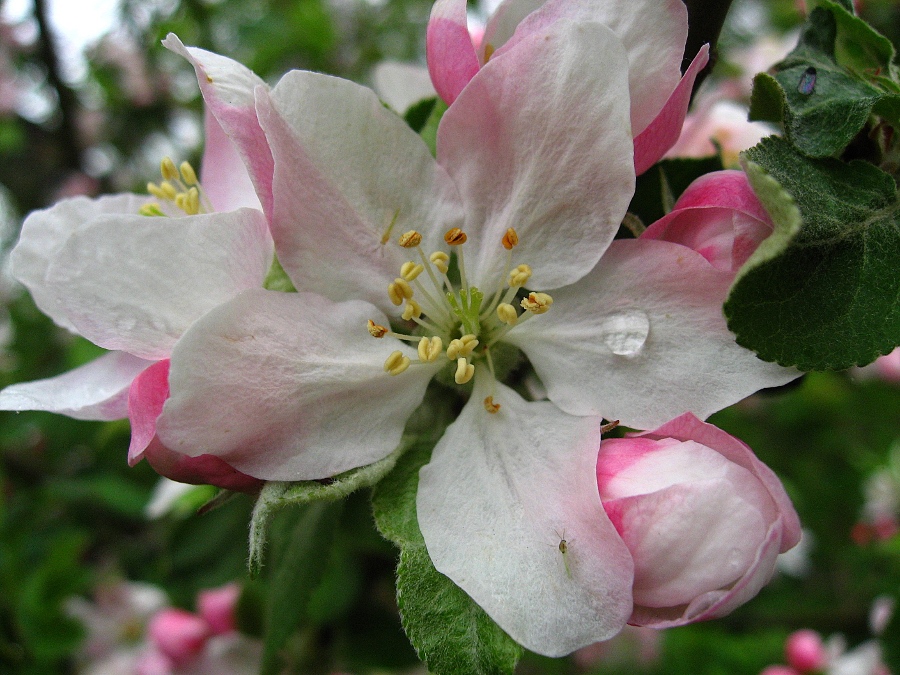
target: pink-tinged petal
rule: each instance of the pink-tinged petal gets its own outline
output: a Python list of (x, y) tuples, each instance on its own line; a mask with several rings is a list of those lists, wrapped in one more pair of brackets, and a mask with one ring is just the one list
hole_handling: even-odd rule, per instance
[(396, 114), (386, 109), (371, 90), (346, 80), (310, 72), (292, 71), (283, 78), (270, 94), (261, 91), (258, 103), (261, 121), (268, 135), (275, 161), (275, 203), (271, 226), (279, 260), (299, 290), (316, 292), (337, 301), (358, 297), (391, 312), (394, 308), (387, 297), (387, 285), (397, 277), (401, 263), (416, 256), (396, 243), (400, 235), (414, 228), (423, 234), (422, 246), (428, 254), (441, 244), (444, 232), (462, 221), (459, 197), (444, 170), (439, 167), (420, 138)]
[(22, 411), (37, 410), (63, 414), (76, 419), (108, 421), (128, 417), (128, 391), (133, 380), (153, 362), (122, 352), (112, 352), (61, 375), (47, 379), (11, 385), (0, 392), (0, 410)]
[(772, 470), (757, 458), (749, 446), (726, 432), (711, 424), (702, 421), (692, 414), (685, 413), (654, 430), (640, 433), (629, 434), (630, 437), (651, 439), (672, 438), (685, 441), (691, 440), (715, 449), (730, 461), (752, 472), (767, 489), (783, 519), (783, 540), (779, 545), (779, 552), (784, 552), (792, 548), (800, 541), (801, 531), (799, 518), (780, 480)]
[(90, 199), (82, 196), (63, 200), (49, 208), (32, 212), (24, 221), (18, 242), (10, 256), (10, 270), (13, 276), (28, 288), (37, 306), (58, 324), (74, 332), (75, 328), (67, 317), (66, 300), (45, 287), (48, 268), (71, 235), (79, 231), (99, 216), (107, 214), (137, 214), (141, 207), (153, 201), (149, 196), (123, 194)]
[(635, 124), (634, 151), (635, 171), (638, 176), (655, 164), (678, 140), (685, 120), (695, 79), (709, 61), (709, 45), (704, 45), (697, 54), (687, 70), (669, 97), (652, 120), (643, 127)]
[(266, 88), (264, 81), (244, 66), (226, 57), (194, 47), (187, 47), (171, 32), (162, 42), (165, 47), (186, 59), (194, 67), (200, 88), (208, 110), (214, 115), (224, 132), (234, 143), (248, 171), (267, 216), (271, 213), (273, 159), (256, 115), (254, 90), (258, 87)]
[(530, 14), (541, 7), (545, 0), (504, 0), (493, 13), (486, 24), (479, 50), (480, 62), (484, 63), (484, 54), (486, 49), (496, 51), (505, 45), (515, 32), (519, 24)]
[(724, 170), (705, 174), (692, 182), (675, 203), (673, 210), (710, 207), (727, 208), (743, 212), (759, 220), (768, 221), (769, 217), (767, 212), (752, 189), (744, 172), (737, 170)]
[[(430, 463), (421, 469), (417, 497), (417, 519), (434, 566), (466, 591), (512, 638), (534, 652), (559, 657), (594, 642), (608, 638), (621, 630), (631, 610), (632, 560), (600, 504), (594, 470), (600, 436), (600, 418), (568, 416), (548, 402), (527, 402), (514, 392), (479, 371), (472, 397), (436, 447)], [(493, 415), (485, 411), (481, 401), (490, 393), (501, 408)], [(566, 554), (558, 547), (565, 538)]]
[(189, 664), (200, 655), (209, 636), (209, 628), (201, 617), (181, 609), (173, 608), (162, 609), (151, 620), (148, 627), (149, 636), (163, 654), (169, 658), (176, 667), (183, 667)]
[(377, 64), (373, 70), (372, 77), (373, 88), (380, 98), (398, 113), (403, 114), (413, 105), (427, 98), (434, 97), (436, 93), (430, 79), (428, 69), (418, 65), (393, 61), (384, 61)]
[(236, 630), (236, 613), (237, 605), (241, 592), (240, 586), (234, 582), (218, 588), (204, 590), (199, 592), (197, 600), (198, 611), (210, 628), (213, 634), (224, 634)]
[(785, 654), (790, 665), (802, 673), (821, 670), (826, 666), (829, 657), (820, 633), (809, 629), (803, 629), (794, 632), (789, 636), (785, 644)]
[(201, 167), (200, 179), (206, 195), (216, 211), (228, 211), (243, 207), (261, 209), (260, 202), (243, 160), (231, 140), (225, 133), (213, 114), (208, 109), (205, 113), (205, 131), (204, 152)]
[(461, 91), (479, 70), (479, 63), (468, 29), (466, 12), (467, 0), (437, 0), (433, 6), (427, 29), (426, 42), (426, 53), (429, 72), (435, 89), (440, 97), (448, 104), (453, 103)]
[(156, 421), (160, 414), (169, 392), (168, 382), (169, 360), (164, 359), (147, 368), (132, 382), (128, 396), (128, 414), (131, 426), (131, 437), (128, 455), (128, 462), (131, 467), (142, 459), (144, 451), (156, 435)]
[(554, 303), (550, 311), (514, 328), (504, 339), (523, 349), (548, 391), (549, 399), (571, 414), (599, 414), (635, 428), (652, 428), (688, 410), (702, 418), (765, 387), (779, 386), (797, 377), (799, 372), (759, 360), (752, 352), (737, 345), (722, 316), (721, 306), (731, 282), (731, 275), (714, 270), (700, 255), (683, 246), (661, 241), (615, 240), (595, 269), (577, 284), (553, 292)]
[(159, 438), (155, 437), (144, 451), (143, 457), (159, 475), (178, 482), (199, 485), (208, 484), (228, 490), (256, 495), (263, 486), (264, 481), (242, 473), (218, 457), (208, 454), (191, 457), (173, 451), (163, 445)]
[(633, 193), (634, 181), (630, 127), (628, 117), (627, 66), (620, 41), (605, 27), (595, 23), (560, 22), (523, 40), (520, 48), (492, 57), (443, 116), (438, 132), (437, 157), (457, 184), (466, 207), (466, 265), (470, 282), (483, 289), (493, 289), (504, 275), (507, 251), (499, 244), (507, 229), (514, 226), (520, 237), (514, 258), (533, 267), (532, 287), (544, 290), (571, 283), (590, 271), (617, 230)]
[(161, 440), (168, 448), (189, 456), (214, 455), (248, 475), (269, 480), (304, 480), (325, 478), (384, 458), (398, 446), (407, 418), (421, 402), (428, 381), (441, 364), (415, 366), (396, 377), (384, 373), (383, 362), (396, 349), (416, 359), (414, 350), (392, 338), (373, 339), (366, 329), (367, 319), (386, 326), (387, 320), (374, 306), (358, 301), (335, 303), (315, 294), (250, 290), (207, 314), (186, 333), (173, 350), (169, 381), (171, 393), (156, 427)]
[(232, 212), (174, 218), (125, 214), (98, 216), (73, 233), (58, 250), (46, 272), (45, 293), (52, 295), (79, 333), (104, 348), (125, 351), (146, 359), (157, 360), (168, 356), (174, 343), (191, 324), (210, 309), (248, 288), (261, 286), (271, 264), (272, 245), (262, 213), (251, 208)]
[(643, 132), (662, 109), (681, 79), (680, 69), (688, 28), (687, 11), (682, 0), (616, 0), (600, 2), (585, 2), (581, 0), (551, 0), (522, 21), (513, 36), (500, 51), (518, 48), (518, 44), (554, 23), (566, 21), (583, 22), (598, 22), (610, 28), (621, 41), (621, 49), (627, 60), (629, 70), (630, 116), (633, 137)]

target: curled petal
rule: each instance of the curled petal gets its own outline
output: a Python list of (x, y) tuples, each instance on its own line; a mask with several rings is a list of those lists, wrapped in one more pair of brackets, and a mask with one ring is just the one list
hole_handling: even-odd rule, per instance
[(264, 481), (242, 473), (218, 457), (208, 454), (191, 457), (171, 450), (164, 445), (158, 437), (154, 437), (144, 451), (143, 457), (158, 474), (171, 480), (183, 483), (199, 485), (212, 485), (223, 489), (251, 494), (256, 494), (263, 487)]
[(164, 359), (147, 368), (132, 382), (128, 396), (128, 413), (131, 425), (131, 438), (128, 455), (129, 465), (133, 466), (142, 459), (144, 451), (156, 435), (156, 421), (160, 414), (169, 392), (168, 382), (169, 360)]
[[(417, 499), (418, 521), (434, 566), (461, 587), (516, 641), (538, 653), (557, 657), (611, 636), (621, 630), (631, 610), (632, 560), (600, 504), (595, 469), (601, 422), (599, 417), (570, 417), (548, 402), (528, 402), (486, 375), (477, 377), (472, 397), (436, 447), (430, 463), (421, 469)], [(501, 408), (493, 414), (486, 411), (481, 402), (490, 393)]]
[(234, 144), (225, 133), (213, 114), (208, 109), (205, 113), (205, 128), (204, 151), (201, 167), (201, 181), (205, 192), (216, 211), (228, 211), (243, 207), (261, 209), (261, 205), (245, 165)]
[(439, 96), (448, 104), (452, 104), (465, 86), (479, 70), (479, 62), (468, 29), (466, 12), (467, 0), (437, 0), (433, 6), (427, 29), (426, 44), (427, 63), (432, 82)]

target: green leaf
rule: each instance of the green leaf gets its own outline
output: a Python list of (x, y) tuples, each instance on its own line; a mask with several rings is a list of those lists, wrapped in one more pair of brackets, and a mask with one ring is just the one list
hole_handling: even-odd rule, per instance
[(277, 257), (273, 257), (272, 264), (264, 281), (264, 288), (271, 290), (283, 292), (296, 292), (296, 289)]
[(437, 97), (429, 97), (412, 104), (403, 115), (404, 119), (407, 123), (416, 133), (420, 133), (430, 118), (437, 104)]
[(330, 548), (338, 524), (341, 504), (316, 503), (285, 513), (283, 532), (285, 537), (273, 537), (273, 570), (265, 616), (265, 633), (261, 671), (262, 675), (276, 675), (282, 672), (280, 652), (305, 616), (309, 600), (324, 575), (328, 565)]
[(432, 673), (439, 675), (492, 675), (511, 674), (522, 653), (522, 648), (515, 642), (461, 589), (434, 568), (424, 544), (405, 546), (401, 552), (397, 583), (397, 594), (402, 624), (420, 658)]
[(436, 156), (437, 131), (441, 119), (448, 107), (440, 98), (437, 98), (428, 118), (424, 125), (419, 132), (422, 138), (430, 150), (432, 155)]
[[(832, 159), (815, 160), (802, 156), (783, 139), (771, 137), (745, 153), (749, 178), (776, 222), (776, 235), (762, 245), (742, 270), (731, 289), (724, 308), (730, 329), (735, 333), (738, 343), (757, 352), (762, 359), (806, 370), (841, 369), (868, 363), (900, 344), (900, 278), (897, 274), (897, 262), (900, 258), (900, 207), (896, 185), (890, 176), (871, 165), (857, 160), (848, 164)], [(793, 210), (784, 198), (778, 201), (772, 179), (795, 201), (803, 224), (797, 229)]]
[(691, 182), (703, 175), (723, 168), (720, 156), (711, 156), (704, 158), (680, 158), (663, 160), (637, 178), (636, 190), (628, 210), (631, 213), (638, 216), (644, 224), (649, 225), (665, 215), (668, 211), (666, 205), (668, 193), (676, 199), (681, 195)]
[(372, 496), (373, 513), (377, 529), (384, 537), (400, 547), (411, 545), (424, 545), (424, 540), (417, 524), (416, 507), (416, 497), (418, 485), (418, 474), (421, 467), (429, 462), (434, 443), (423, 442), (415, 445), (401, 459), (394, 470), (374, 488)]

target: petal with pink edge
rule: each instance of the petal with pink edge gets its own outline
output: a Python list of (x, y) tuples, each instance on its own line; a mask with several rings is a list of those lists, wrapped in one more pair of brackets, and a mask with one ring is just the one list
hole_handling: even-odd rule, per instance
[(267, 215), (271, 213), (272, 197), (272, 156), (256, 115), (254, 90), (258, 87), (267, 88), (265, 82), (242, 64), (223, 56), (194, 47), (186, 47), (175, 34), (171, 33), (161, 42), (165, 47), (186, 59), (194, 68), (207, 109), (214, 115), (224, 132), (234, 143), (256, 188), (257, 193)]
[(188, 331), (173, 351), (169, 378), (170, 394), (156, 430), (166, 447), (189, 456), (215, 455), (246, 474), (269, 480), (305, 480), (325, 478), (381, 459), (397, 448), (408, 417), (421, 402), (428, 382), (440, 364), (416, 366), (393, 378), (382, 370), (385, 359), (397, 349), (415, 359), (415, 351), (390, 337), (374, 340), (366, 329), (367, 319), (385, 325), (387, 320), (374, 306), (358, 301), (335, 303), (315, 294), (249, 290), (209, 313)]
[(199, 485), (212, 485), (223, 489), (252, 494), (258, 493), (265, 481), (243, 474), (218, 457), (207, 454), (191, 457), (175, 452), (164, 446), (158, 437), (154, 437), (144, 452), (144, 458), (159, 475), (178, 482)]
[(688, 29), (687, 11), (682, 0), (606, 0), (602, 2), (586, 2), (582, 0), (550, 0), (521, 23), (512, 37), (499, 52), (517, 48), (518, 43), (558, 22), (567, 21), (600, 23), (610, 28), (620, 40), (629, 67), (630, 115), (633, 136), (640, 134), (663, 108), (681, 78), (680, 68)]
[(514, 261), (530, 264), (534, 272), (530, 285), (541, 290), (569, 284), (586, 274), (596, 263), (618, 228), (634, 190), (632, 146), (628, 116), (627, 67), (621, 43), (607, 28), (595, 23), (562, 22), (526, 38), (521, 48), (493, 57), (470, 83), (444, 115), (438, 131), (437, 158), (455, 180), (466, 206), (466, 229), (472, 249), (465, 252), (469, 280), (483, 290), (492, 290), (504, 275), (507, 251), (499, 244), (507, 229), (514, 226), (520, 236)]
[(193, 322), (213, 307), (229, 299), (246, 288), (261, 287), (272, 261), (272, 245), (262, 213), (251, 208), (239, 211), (174, 218), (124, 214), (97, 217), (72, 234), (60, 249), (47, 270), (44, 292), (53, 295), (65, 308), (68, 318), (79, 333), (104, 348), (125, 351), (150, 360), (157, 360), (168, 356), (174, 343)]
[[(517, 393), (484, 375), (477, 375), (472, 397), (436, 447), (430, 463), (421, 469), (417, 497), (418, 520), (429, 554), (437, 568), (465, 590), (512, 638), (529, 649), (545, 655), (560, 656), (591, 643), (611, 637), (622, 628), (631, 610), (632, 559), (605, 513), (599, 499), (595, 469), (600, 437), (599, 417), (571, 417), (548, 402), (525, 402)], [(502, 406), (496, 414), (487, 413), (481, 401), (489, 394)], [(567, 553), (560, 552), (560, 540), (566, 539)]]
[(466, 0), (437, 0), (433, 6), (427, 28), (426, 43), (426, 53), (429, 72), (435, 89), (440, 97), (448, 104), (452, 104), (465, 86), (479, 70), (479, 62), (468, 30), (466, 10), (467, 6)]
[(122, 352), (110, 352), (88, 363), (56, 377), (12, 385), (0, 392), (0, 410), (20, 411), (37, 410), (63, 414), (76, 419), (108, 421), (128, 417), (128, 391), (133, 380), (153, 362)]
[(386, 109), (371, 90), (349, 81), (312, 72), (294, 71), (285, 75), (271, 93), (259, 92), (259, 112), (275, 157), (275, 203), (271, 226), (279, 260), (298, 289), (319, 293), (337, 301), (358, 297), (386, 310), (394, 310), (387, 297), (387, 285), (395, 279), (403, 262), (417, 257), (415, 252), (401, 248), (396, 239), (412, 228), (423, 234), (422, 248), (428, 253), (443, 245), (442, 236), (447, 229), (459, 224), (462, 214), (457, 193), (448, 176), (434, 160), (423, 141), (394, 113)]
[(156, 435), (156, 421), (162, 411), (163, 405), (169, 394), (168, 380), (169, 360), (164, 359), (147, 368), (132, 382), (128, 396), (128, 414), (131, 426), (131, 437), (128, 455), (128, 462), (131, 467), (142, 459), (144, 451)]
[(505, 45), (515, 32), (519, 24), (530, 14), (538, 9), (544, 4), (545, 0), (504, 0), (491, 15), (486, 25), (479, 51), (480, 60), (483, 64), (485, 50), (496, 51)]
[(205, 137), (200, 179), (205, 193), (216, 211), (228, 211), (243, 207), (262, 209), (260, 202), (244, 162), (233, 143), (225, 133), (213, 114), (207, 109), (204, 120)]
[(702, 418), (763, 388), (782, 385), (800, 375), (798, 371), (762, 361), (751, 352), (738, 345), (726, 326), (721, 306), (731, 282), (731, 275), (717, 271), (697, 253), (681, 245), (661, 241), (615, 240), (595, 269), (577, 284), (554, 291), (552, 310), (512, 329), (505, 339), (524, 350), (547, 389), (550, 400), (571, 414), (599, 414), (635, 428), (652, 428), (688, 410)]
[(707, 65), (709, 58), (709, 45), (704, 45), (697, 54), (674, 90), (659, 111), (645, 127), (635, 126), (634, 150), (635, 172), (640, 175), (656, 163), (678, 140), (686, 117), (694, 82), (698, 74)]
[(137, 214), (141, 207), (153, 201), (152, 197), (127, 194), (92, 199), (81, 196), (63, 200), (49, 208), (32, 212), (24, 221), (18, 242), (10, 256), (10, 271), (15, 278), (28, 288), (37, 306), (59, 325), (76, 332), (75, 328), (68, 318), (65, 299), (46, 288), (47, 270), (70, 236), (84, 228), (96, 217), (108, 214)]

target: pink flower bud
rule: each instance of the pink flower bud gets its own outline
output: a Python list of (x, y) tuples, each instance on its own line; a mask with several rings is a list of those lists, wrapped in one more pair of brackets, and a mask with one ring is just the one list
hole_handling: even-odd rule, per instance
[(635, 564), (634, 609), (628, 623), (661, 628), (723, 616), (756, 595), (774, 572), (777, 555), (793, 547), (800, 539), (799, 520), (779, 480), (744, 443), (687, 412), (654, 431), (602, 441), (597, 466), (598, 486), (604, 508), (632, 555)]
[(198, 595), (198, 610), (201, 616), (207, 623), (212, 633), (218, 635), (236, 630), (236, 608), (240, 592), (240, 587), (233, 583), (219, 588), (201, 591)]
[(785, 645), (785, 652), (788, 663), (799, 672), (805, 673), (823, 668), (827, 661), (827, 653), (821, 637), (816, 631), (804, 629), (792, 633), (788, 638)]
[(189, 663), (201, 653), (210, 634), (208, 625), (201, 617), (181, 609), (169, 608), (161, 611), (154, 616), (149, 625), (149, 634), (151, 639), (162, 653), (170, 659), (176, 667), (181, 667)]
[(736, 273), (760, 244), (773, 230), (772, 222), (750, 187), (745, 174), (740, 171), (731, 170), (709, 173), (695, 180), (675, 203), (673, 211), (648, 227), (640, 238), (663, 240), (684, 245), (698, 252), (716, 268), (727, 272)]
[(764, 670), (760, 672), (760, 675), (801, 675), (795, 669), (782, 665), (772, 665), (766, 667)]

